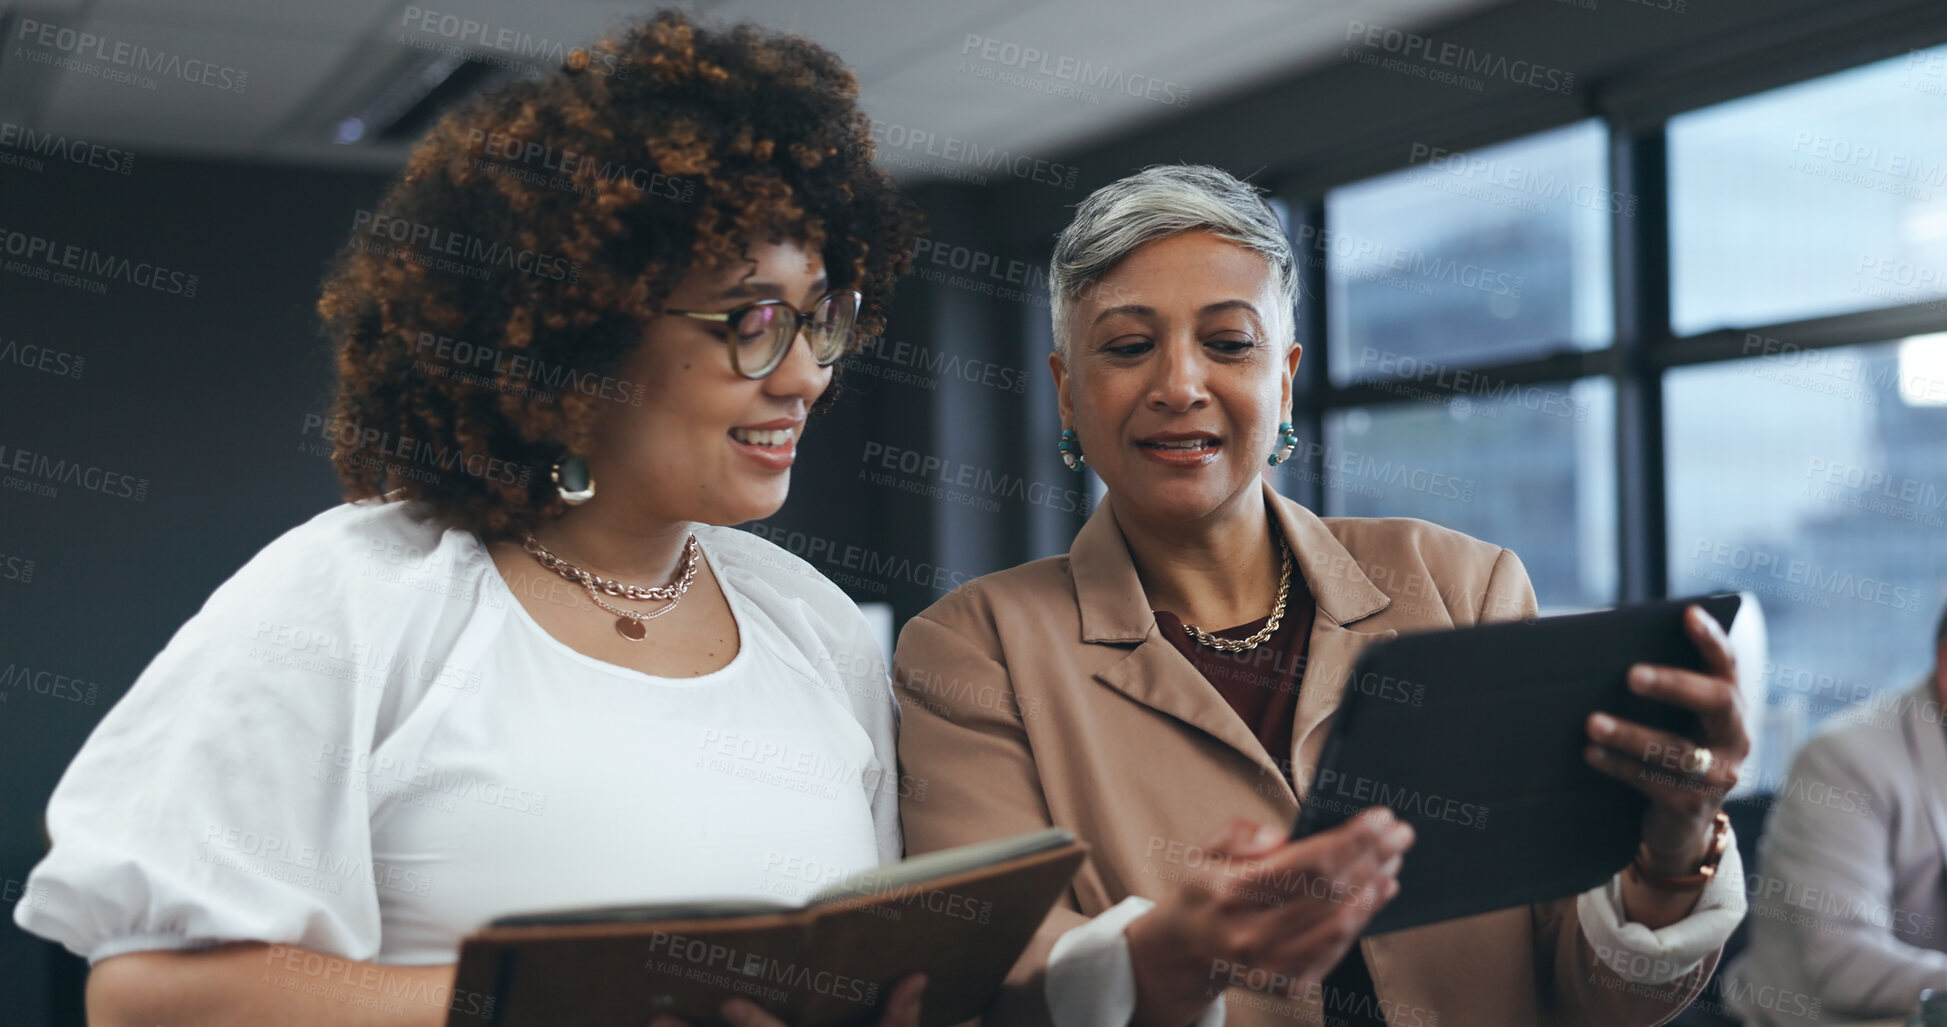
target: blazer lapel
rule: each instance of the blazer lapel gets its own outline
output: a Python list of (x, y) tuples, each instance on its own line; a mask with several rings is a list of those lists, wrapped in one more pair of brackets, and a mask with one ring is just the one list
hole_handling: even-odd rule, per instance
[(1356, 631), (1332, 622), (1321, 612), (1315, 620), (1295, 714), (1291, 758), (1294, 777), (1299, 784), (1301, 798), (1315, 769), (1315, 756), (1308, 755), (1307, 740), (1316, 735), (1321, 741), (1309, 747), (1310, 752), (1322, 751), (1322, 739), (1329, 734), (1330, 725), (1343, 700), (1351, 670), (1365, 648), (1375, 643), (1396, 637), (1397, 631), (1390, 629), (1373, 632)]
[[(1160, 632), (1109, 503), (1104, 503), (1090, 516), (1070, 549), (1070, 570), (1077, 591), (1083, 642), (1137, 645), (1125, 658), (1095, 675), (1096, 679), (1133, 699), (1222, 741), (1254, 764), (1261, 774), (1281, 782), (1294, 815), (1298, 800), (1283, 771), (1220, 694)], [(1344, 626), (1385, 609), (1391, 603), (1319, 518), (1263, 483), (1264, 497), (1293, 551), (1295, 562), (1316, 605), (1295, 715), (1291, 767), (1301, 786), (1312, 770), (1301, 756), (1307, 738), (1327, 725), (1343, 696), (1350, 668), (1367, 645), (1396, 636), (1394, 629), (1366, 632)]]
[(1318, 517), (1296, 502), (1278, 494), (1265, 483), (1265, 494), (1293, 551), (1317, 607), (1295, 714), (1291, 763), (1301, 794), (1309, 783), (1314, 761), (1304, 754), (1320, 750), (1322, 741), (1308, 747), (1306, 742), (1315, 735), (1322, 739), (1343, 698), (1351, 669), (1366, 646), (1396, 637), (1397, 630), (1362, 631), (1346, 626), (1386, 609), (1392, 600), (1370, 580), (1358, 562)]
[[(1212, 685), (1174, 646), (1161, 636), (1160, 629), (1152, 628), (1151, 634), (1123, 659), (1095, 675), (1096, 679), (1143, 704), (1198, 729), (1224, 743), (1257, 766), (1260, 774), (1283, 778), (1261, 743)], [(1291, 812), (1296, 814), (1295, 798)]]
[(1218, 739), (1258, 766), (1261, 773), (1282, 776), (1252, 732), (1188, 659), (1162, 636), (1109, 503), (1101, 504), (1079, 532), (1070, 552), (1070, 570), (1077, 592), (1083, 642), (1137, 645), (1121, 660), (1094, 675), (1095, 679), (1140, 703)]

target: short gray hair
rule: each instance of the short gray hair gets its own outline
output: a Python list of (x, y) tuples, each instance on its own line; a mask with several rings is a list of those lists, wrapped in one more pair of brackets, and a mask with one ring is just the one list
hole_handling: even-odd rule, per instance
[(1082, 293), (1136, 249), (1150, 241), (1190, 231), (1205, 230), (1265, 257), (1275, 271), (1280, 305), (1270, 313), (1272, 331), (1286, 344), (1294, 339), (1297, 275), (1293, 251), (1282, 225), (1257, 188), (1214, 166), (1178, 164), (1152, 166), (1098, 189), (1083, 200), (1070, 224), (1058, 235), (1049, 271), (1055, 352), (1066, 355), (1070, 341), (1066, 322)]

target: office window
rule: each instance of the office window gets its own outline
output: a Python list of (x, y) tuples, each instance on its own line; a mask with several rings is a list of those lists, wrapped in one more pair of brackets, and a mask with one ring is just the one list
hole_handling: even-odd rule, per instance
[(1545, 614), (1613, 605), (1617, 588), (1613, 388), (1606, 378), (1578, 382), (1496, 386), (1466, 397), (1335, 411), (1326, 418), (1324, 444), (1315, 465), (1293, 473), (1321, 476), (1325, 510), (1329, 515), (1418, 517), (1515, 550), (1528, 570)]
[(1947, 587), (1947, 380), (1947, 334), (1807, 352), (1760, 340), (1751, 359), (1673, 370), (1666, 376), (1666, 446), (1670, 585), (1673, 595), (1745, 589), (1758, 595), (1769, 629), (1768, 710), (1751, 712), (1769, 753), (1765, 778), (1776, 780), (1812, 725), (1832, 715), (1884, 717), (1893, 693), (1908, 688), (1933, 661), (1932, 635)]
[(1587, 122), (1470, 152), (1451, 153), (1418, 143), (1411, 148), (1412, 167), (1332, 191), (1326, 198), (1325, 231), (1297, 239), (1299, 260), (1324, 260), (1327, 277), (1326, 315), (1332, 380), (1415, 375), (1427, 360), (1446, 366), (1495, 364), (1563, 349), (1597, 349), (1612, 337), (1611, 209), (1634, 211), (1636, 200), (1610, 191), (1602, 124)]
[(1677, 116), (1668, 125), (1672, 266), (1672, 322), (1678, 336), (1729, 326), (1753, 326), (1917, 302), (1947, 303), (1947, 49), (1937, 47)]

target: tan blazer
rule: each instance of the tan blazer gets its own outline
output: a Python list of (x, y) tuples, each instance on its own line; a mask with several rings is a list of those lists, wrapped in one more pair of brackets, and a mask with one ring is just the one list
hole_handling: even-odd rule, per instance
[[(1241, 718), (1160, 632), (1111, 509), (1104, 503), (1080, 531), (1068, 555), (1039, 560), (968, 582), (908, 623), (899, 635), (894, 676), (904, 715), (899, 747), (903, 773), (926, 787), (902, 790), (902, 816), (909, 855), (1060, 824), (1093, 848), (1065, 900), (1052, 911), (983, 1022), (1011, 1026), (1049, 1023), (1043, 987), (1048, 952), (1059, 935), (1131, 895), (1160, 898), (1185, 854), (1236, 816), (1281, 826), (1293, 822), (1301, 800)], [(1293, 765), (1300, 785), (1308, 784), (1355, 658), (1365, 646), (1397, 633), (1535, 616), (1536, 602), (1525, 569), (1513, 552), (1416, 519), (1320, 518), (1265, 485), (1265, 490), (1317, 606), (1295, 715)], [(1693, 997), (1718, 961), (1714, 953), (1686, 977), (1660, 988), (1629, 984), (1599, 963), (1581, 931), (1571, 897), (1361, 940), (1382, 1009), (1394, 1027), (1514, 1027), (1543, 1024), (1644, 1025), (1663, 1023)], [(1293, 1001), (1232, 987), (1225, 993), (1230, 1027), (1322, 1022), (1318, 989)]]

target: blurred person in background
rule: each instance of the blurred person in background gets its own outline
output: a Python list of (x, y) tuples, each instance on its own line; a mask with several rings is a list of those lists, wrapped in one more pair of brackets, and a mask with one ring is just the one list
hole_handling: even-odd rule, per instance
[[(1066, 553), (970, 581), (905, 625), (893, 673), (904, 711), (900, 750), (905, 773), (931, 780), (929, 793), (901, 800), (908, 850), (913, 854), (1058, 824), (1093, 846), (1066, 899), (1049, 916), (986, 1022), (1009, 1025), (1358, 1024), (1397, 1027), (1660, 1024), (1695, 997), (1745, 908), (1737, 857), (1719, 808), (1748, 750), (1733, 654), (1717, 624), (1693, 606), (1685, 623), (1709, 671), (1636, 666), (1632, 688), (1699, 712), (1705, 737), (1685, 740), (1598, 715), (1589, 721), (1586, 760), (1649, 795), (1636, 864), (1583, 895), (1359, 939), (1363, 926), (1395, 893), (1414, 830), (1381, 809), (1295, 843), (1286, 840), (1362, 647), (1400, 634), (1536, 616), (1536, 597), (1514, 552), (1417, 519), (1319, 517), (1271, 489), (1264, 469), (1290, 458), (1298, 440), (1288, 420), (1301, 349), (1295, 340), (1296, 265), (1283, 227), (1255, 189), (1214, 167), (1158, 166), (1101, 188), (1085, 200), (1057, 241), (1050, 274), (1062, 453), (1072, 467), (1094, 467), (1108, 494)], [(1688, 774), (1672, 774), (1658, 754), (1680, 755)]]
[[(765, 858), (778, 852), (850, 873), (899, 857), (894, 700), (871, 627), (847, 596), (803, 561), (736, 526), (779, 510), (808, 416), (830, 401), (833, 364), (880, 324), (919, 227), (916, 212), (876, 167), (854, 76), (826, 49), (744, 25), (719, 32), (664, 12), (549, 74), (473, 100), (434, 126), (376, 212), (362, 212), (319, 305), (337, 354), (338, 392), (328, 427), (348, 501), (278, 537), (216, 591), (98, 726), (59, 782), (46, 815), (53, 848), (32, 874), (16, 922), (90, 960), (89, 1019), (94, 1024), (445, 1024), (449, 1009), (484, 1016), (490, 998), (452, 992), (462, 936), (507, 912), (722, 896), (775, 897)], [(703, 760), (723, 738), (780, 740), (824, 766), (856, 768), (851, 781), (816, 795), (714, 769)], [(925, 979), (916, 974), (882, 997), (880, 1024), (915, 1025)], [(740, 999), (724, 1015), (740, 1026), (777, 1022)]]
[(1801, 748), (1779, 790), (1758, 849), (1757, 868), (1746, 884), (1752, 905), (1749, 948), (1726, 971), (1723, 993), (1752, 1027), (1780, 1027), (1854, 1019), (1905, 1017), (1918, 1008), (1922, 989), (1947, 990), (1947, 732), (1942, 713), (1947, 704), (1947, 612), (1943, 612), (1934, 641), (1934, 666), (1923, 679), (1862, 709), (1842, 714)]

